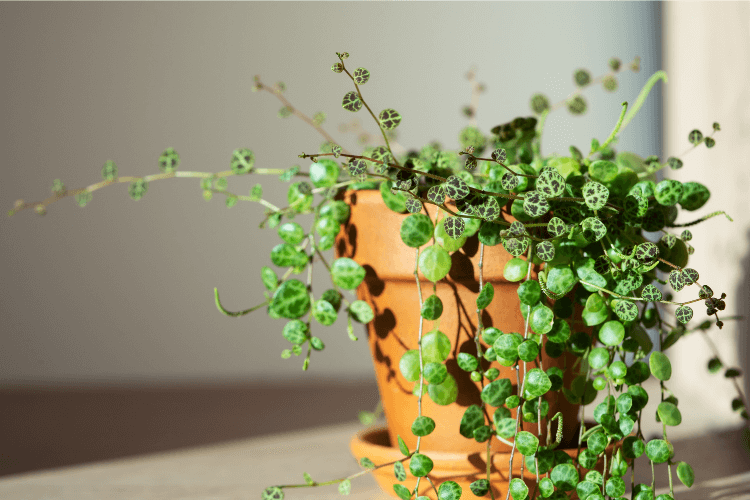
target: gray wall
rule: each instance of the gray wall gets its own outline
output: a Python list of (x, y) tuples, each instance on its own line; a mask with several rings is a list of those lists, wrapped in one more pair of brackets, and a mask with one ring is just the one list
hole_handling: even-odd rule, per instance
[[(285, 168), (300, 162), (299, 152), (316, 152), (323, 138), (297, 118), (278, 119), (279, 100), (267, 93), (250, 93), (253, 75), (260, 74), (266, 84), (285, 81), (289, 100), (305, 113), (328, 112), (325, 128), (344, 146), (357, 151), (355, 135), (339, 133), (337, 126), (357, 118), (372, 132), (377, 130), (363, 111), (354, 115), (340, 108), (341, 96), (353, 88), (348, 77), (330, 71), (337, 50), (350, 52), (350, 67), (365, 66), (373, 75), (362, 91), (375, 110), (393, 106), (404, 115), (397, 142), (411, 149), (437, 139), (450, 148), (458, 147), (458, 133), (469, 121), (459, 113), (471, 94), (464, 75), (473, 63), (488, 91), (479, 99), (478, 125), (484, 130), (529, 112), (530, 95), (544, 91), (555, 103), (574, 91), (572, 72), (581, 66), (601, 75), (613, 55), (627, 63), (640, 54), (641, 72), (623, 74), (615, 94), (596, 87), (585, 93), (591, 107), (585, 116), (573, 117), (561, 109), (548, 118), (542, 152), (566, 154), (571, 143), (586, 151), (592, 137), (607, 138), (625, 100), (632, 102), (648, 77), (660, 67), (661, 6), (655, 3), (467, 3), (4, 3), (0, 4), (0, 86), (2, 109), (0, 205), (7, 211), (19, 197), (29, 202), (45, 199), (56, 177), (72, 189), (98, 182), (103, 161), (114, 159), (122, 175), (158, 174), (156, 160), (165, 147), (174, 147), (183, 158), (179, 169), (215, 172), (228, 169), (231, 152), (240, 146), (254, 149), (257, 167)], [(130, 200), (125, 183), (99, 190), (83, 209), (70, 197), (51, 205), (43, 218), (28, 210), (0, 220), (0, 382), (7, 384), (48, 383), (125, 383), (135, 381), (331, 378), (372, 379), (372, 367), (364, 335), (356, 343), (348, 340), (342, 320), (333, 328), (317, 330), (328, 347), (312, 357), (310, 372), (301, 373), (301, 358), (281, 360), (278, 353), (289, 345), (279, 334), (284, 321), (268, 319), (262, 311), (240, 318), (229, 318), (216, 311), (212, 287), (218, 287), (225, 307), (237, 311), (263, 301), (259, 274), (278, 238), (271, 230), (258, 230), (262, 209), (245, 201), (227, 209), (221, 196), (204, 202), (197, 179), (172, 179), (152, 183), (143, 200)], [(617, 146), (643, 155), (660, 154), (661, 89), (658, 85)], [(269, 200), (285, 200), (285, 188), (272, 179), (230, 178), (229, 190), (244, 195), (254, 183), (263, 180)]]

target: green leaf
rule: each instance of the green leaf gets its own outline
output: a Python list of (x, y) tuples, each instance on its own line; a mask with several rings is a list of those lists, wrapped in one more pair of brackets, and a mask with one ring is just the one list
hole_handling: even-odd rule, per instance
[(605, 491), (607, 495), (613, 498), (617, 498), (623, 496), (625, 492), (626, 488), (625, 482), (619, 477), (611, 477), (607, 482), (605, 487)]
[(424, 477), (432, 471), (433, 467), (433, 462), (430, 458), (425, 455), (419, 453), (415, 453), (410, 460), (409, 467), (411, 474), (417, 477)]
[(470, 192), (468, 184), (460, 177), (456, 175), (451, 175), (443, 185), (447, 196), (455, 200), (460, 200), (468, 196)]
[(337, 313), (332, 304), (324, 300), (319, 300), (315, 302), (313, 309), (313, 317), (320, 323), (325, 326), (329, 326), (335, 322), (337, 318)]
[(426, 214), (412, 214), (405, 218), (401, 225), (400, 232), (400, 236), (403, 242), (409, 247), (416, 248), (428, 243), (433, 236), (434, 228), (432, 220)]
[(475, 496), (480, 497), (487, 495), (489, 491), (489, 482), (485, 479), (480, 479), (475, 481), (470, 484), (470, 490)]
[(270, 268), (264, 265), (261, 271), (261, 278), (264, 285), (267, 290), (271, 291), (275, 290), (278, 285), (278, 278), (275, 272)]
[(588, 168), (589, 176), (596, 181), (603, 183), (607, 183), (613, 181), (617, 175), (619, 169), (614, 162), (606, 160), (598, 160), (591, 163)]
[(523, 500), (527, 498), (529, 492), (528, 487), (522, 479), (518, 478), (513, 478), (510, 483), (509, 490), (513, 500)]
[(374, 319), (374, 314), (370, 305), (363, 301), (357, 300), (352, 303), (349, 307), (349, 312), (354, 320), (360, 323), (364, 324), (368, 323)]
[(529, 325), (532, 330), (533, 331), (538, 334), (546, 334), (552, 330), (554, 323), (554, 312), (548, 307), (540, 304), (532, 310), (529, 321)]
[(649, 366), (652, 374), (658, 379), (664, 381), (669, 380), (671, 376), (671, 364), (668, 357), (659, 351), (656, 351), (651, 354), (649, 361)]
[(436, 425), (435, 421), (431, 418), (426, 416), (418, 416), (414, 421), (411, 427), (412, 433), (416, 436), (421, 436), (421, 437), (429, 435), (434, 430)]
[(406, 351), (401, 357), (399, 364), (399, 370), (406, 380), (413, 382), (417, 381), (420, 377), (420, 372), (419, 351), (415, 349)]
[(518, 348), (518, 357), (522, 360), (527, 362), (531, 362), (535, 360), (538, 355), (540, 351), (540, 345), (534, 339), (530, 339), (523, 342)]
[(459, 500), (461, 496), (462, 490), (461, 486), (457, 483), (453, 481), (446, 481), (441, 483), (438, 489), (438, 500)]
[(496, 379), (484, 387), (481, 393), (481, 399), (490, 406), (497, 407), (503, 405), (506, 399), (512, 394), (513, 388), (511, 381), (505, 377), (501, 379)]
[(524, 398), (529, 399), (535, 398), (543, 395), (550, 389), (552, 384), (548, 376), (542, 369), (535, 368), (528, 371), (525, 376), (524, 383)]
[(660, 403), (657, 408), (657, 412), (661, 421), (665, 424), (669, 426), (676, 426), (680, 424), (682, 420), (681, 414), (677, 406), (669, 402), (664, 401)]
[(655, 463), (664, 463), (671, 458), (673, 451), (672, 446), (666, 441), (659, 439), (653, 439), (646, 444), (646, 454), (649, 459)]
[(447, 335), (439, 331), (434, 331), (428, 333), (423, 336), (421, 341), (423, 361), (426, 363), (433, 362), (442, 363), (447, 360), (450, 354), (451, 346), (450, 340)]
[(393, 186), (392, 182), (389, 180), (381, 183), (379, 189), (383, 200), (386, 206), (391, 210), (398, 213), (404, 213), (406, 210), (406, 196), (400, 192), (392, 192), (391, 190)]
[(525, 431), (520, 431), (516, 436), (515, 442), (517, 448), (523, 455), (530, 456), (535, 454), (538, 448), (539, 443), (539, 439), (533, 434), (529, 432)]
[(303, 476), (306, 483), (307, 484), (311, 486), (315, 483), (314, 482), (311, 477), (309, 473), (305, 472), (303, 472)]
[(476, 300), (477, 305), (477, 309), (481, 310), (486, 308), (491, 302), (494, 296), (494, 288), (492, 284), (488, 282), (489, 283), (485, 283)]
[(400, 451), (404, 456), (408, 456), (409, 454), (409, 450), (403, 439), (399, 436), (398, 435), (397, 438)]
[(694, 484), (694, 473), (692, 467), (688, 463), (680, 461), (677, 465), (677, 475), (679, 479), (685, 486), (690, 487)]
[(309, 168), (310, 180), (316, 188), (333, 186), (337, 181), (340, 171), (340, 166), (333, 160), (327, 159), (318, 159), (317, 163), (312, 163)]
[(111, 160), (107, 160), (104, 165), (101, 171), (102, 178), (105, 180), (113, 180), (117, 178), (118, 170), (115, 162)]
[(553, 494), (554, 490), (554, 484), (550, 478), (545, 477), (540, 479), (539, 486), (539, 490), (543, 498), (549, 498)]
[(505, 266), (503, 274), (505, 279), (512, 282), (516, 282), (521, 281), (525, 277), (528, 270), (528, 262), (519, 258), (513, 258), (508, 261)]
[(425, 300), (421, 308), (421, 315), (424, 319), (432, 321), (437, 320), (442, 314), (443, 310), (443, 306), (442, 302), (438, 296), (433, 294)]
[(397, 480), (400, 481), (404, 481), (406, 478), (406, 472), (402, 462), (398, 461), (394, 463), (394, 474)]
[(574, 489), (578, 483), (579, 477), (576, 468), (571, 464), (557, 464), (552, 470), (551, 475), (551, 479), (556, 488), (561, 491), (570, 491)]
[(495, 422), (497, 434), (506, 439), (513, 437), (516, 433), (516, 421), (514, 418), (506, 417)]
[(400, 499), (404, 500), (408, 500), (411, 498), (411, 494), (409, 490), (404, 486), (400, 484), (394, 484), (393, 487), (394, 490)]
[(364, 268), (350, 258), (343, 257), (335, 260), (331, 267), (331, 277), (334, 283), (341, 288), (352, 290), (358, 287), (364, 279), (366, 272)]
[(373, 469), (375, 468), (375, 464), (368, 458), (364, 457), (360, 459), (360, 465), (365, 468), (368, 469)]
[(470, 405), (465, 411), (462, 417), (459, 428), (459, 433), (466, 438), (472, 438), (475, 430), (483, 425), (484, 425), (484, 415), (481, 409), (478, 405)]
[(611, 346), (616, 346), (622, 343), (625, 335), (625, 330), (623, 324), (618, 321), (608, 321), (603, 324), (599, 331), (599, 339), (604, 345)]
[(656, 200), (660, 205), (667, 206), (673, 206), (679, 202), (683, 194), (683, 187), (681, 182), (673, 179), (665, 179), (656, 185), (654, 196)]
[(273, 294), (270, 306), (271, 311), (281, 317), (289, 319), (296, 319), (304, 315), (310, 308), (310, 298), (307, 292), (307, 288), (305, 284), (298, 280), (292, 279), (283, 283)]
[(645, 451), (645, 443), (637, 437), (633, 436), (629, 436), (624, 439), (622, 447), (623, 455), (627, 458), (637, 458), (641, 456)]
[(308, 327), (304, 322), (295, 319), (288, 322), (285, 326), (282, 333), (284, 338), (293, 344), (298, 345), (303, 343), (308, 339), (309, 333)]
[(431, 362), (424, 365), (424, 376), (426, 381), (431, 384), (441, 384), (445, 379), (448, 373), (445, 365), (441, 363)]
[(444, 278), (450, 270), (451, 266), (451, 261), (450, 254), (444, 249), (436, 244), (423, 250), (419, 258), (419, 269), (425, 277), (431, 281), (436, 282)]
[(305, 234), (304, 230), (297, 222), (287, 222), (287, 223), (280, 225), (277, 230), (279, 237), (287, 243), (291, 245), (296, 245), (300, 244)]
[(148, 182), (142, 179), (137, 179), (132, 182), (129, 187), (129, 195), (132, 199), (137, 201), (143, 197), (148, 189)]
[(351, 481), (348, 479), (344, 479), (340, 484), (339, 482), (338, 490), (341, 495), (349, 495), (351, 491)]
[(270, 257), (273, 264), (279, 267), (304, 266), (307, 262), (307, 255), (293, 246), (286, 243), (280, 243), (272, 249)]
[(455, 378), (449, 373), (441, 384), (430, 384), (428, 387), (428, 393), (430, 397), (436, 404), (444, 406), (452, 403), (456, 401), (458, 394), (458, 387)]

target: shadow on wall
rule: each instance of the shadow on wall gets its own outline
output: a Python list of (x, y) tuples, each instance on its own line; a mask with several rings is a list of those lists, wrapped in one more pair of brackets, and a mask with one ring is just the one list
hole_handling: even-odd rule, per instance
[[(735, 293), (738, 315), (742, 317), (737, 326), (738, 335), (737, 344), (739, 351), (738, 361), (744, 376), (743, 390), (747, 401), (747, 397), (750, 391), (750, 341), (747, 336), (750, 336), (750, 290), (747, 285), (750, 284), (750, 250), (742, 260), (740, 267), (742, 276), (739, 281), (739, 285)], [(746, 236), (748, 243), (745, 248), (750, 249), (750, 229), (748, 229)]]

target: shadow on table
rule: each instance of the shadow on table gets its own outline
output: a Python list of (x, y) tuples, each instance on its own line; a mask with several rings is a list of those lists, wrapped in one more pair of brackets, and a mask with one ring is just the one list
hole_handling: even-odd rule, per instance
[(273, 383), (227, 383), (219, 385), (151, 385), (120, 387), (30, 387), (0, 388), (0, 476), (185, 448), (333, 424), (357, 422), (359, 410), (373, 411), (379, 399), (377, 387), (374, 381), (357, 383), (313, 382), (306, 385)]
[[(750, 443), (743, 427), (714, 433), (693, 438), (676, 440), (672, 442), (675, 452), (674, 461), (684, 461), (691, 465), (695, 473), (695, 484), (690, 488), (683, 486), (676, 476), (676, 468), (672, 467), (673, 483), (676, 497), (682, 500), (750, 500)], [(669, 493), (669, 484), (667, 464), (657, 464), (654, 469), (655, 473), (657, 494)], [(636, 483), (651, 483), (651, 471), (649, 461), (644, 456), (636, 460)], [(630, 485), (630, 472), (625, 476), (626, 484)]]

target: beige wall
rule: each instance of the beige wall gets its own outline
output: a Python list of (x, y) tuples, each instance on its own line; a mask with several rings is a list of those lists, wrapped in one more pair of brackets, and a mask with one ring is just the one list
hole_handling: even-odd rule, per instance
[[(509, 3), (321, 3), (317, 2), (229, 3), (28, 3), (0, 2), (0, 90), (2, 108), (0, 205), (7, 211), (19, 197), (32, 202), (48, 197), (53, 179), (60, 178), (70, 189), (98, 182), (103, 161), (113, 158), (123, 176), (158, 173), (156, 158), (168, 146), (182, 154), (181, 170), (227, 170), (231, 151), (241, 146), (255, 150), (258, 167), (287, 167), (300, 162), (297, 154), (316, 150), (323, 139), (297, 118), (277, 119), (280, 103), (268, 93), (251, 93), (252, 76), (259, 73), (266, 83), (287, 82), (287, 97), (304, 112), (328, 111), (327, 131), (348, 148), (356, 149), (355, 136), (338, 132), (337, 125), (358, 118), (374, 131), (363, 111), (354, 115), (340, 108), (340, 98), (353, 87), (345, 76), (331, 73), (336, 51), (349, 51), (351, 65), (368, 67), (373, 77), (362, 90), (375, 109), (394, 107), (403, 114), (399, 142), (410, 148), (437, 139), (450, 148), (458, 147), (457, 133), (469, 122), (459, 114), (471, 95), (464, 75), (473, 63), (488, 91), (479, 100), (478, 124), (485, 130), (528, 112), (531, 93), (546, 92), (555, 102), (573, 92), (572, 71), (583, 66), (599, 75), (612, 55), (627, 61), (640, 54), (643, 70), (622, 75), (618, 92), (610, 94), (598, 88), (587, 94), (591, 110), (581, 118), (558, 112), (549, 117), (542, 151), (566, 154), (571, 143), (585, 150), (593, 137), (605, 138), (616, 121), (622, 100), (633, 100), (650, 74), (661, 68), (659, 6), (651, 3)], [(327, 378), (372, 379), (372, 365), (365, 341), (349, 342), (341, 320), (331, 329), (316, 329), (328, 347), (313, 356), (309, 373), (301, 372), (301, 359), (281, 360), (278, 353), (289, 345), (280, 335), (283, 322), (268, 319), (262, 311), (240, 318), (227, 318), (215, 310), (212, 287), (218, 287), (225, 307), (234, 311), (263, 301), (259, 274), (278, 238), (273, 232), (256, 228), (263, 217), (259, 206), (242, 202), (228, 210), (219, 196), (204, 202), (197, 180), (174, 179), (153, 182), (143, 200), (131, 201), (123, 184), (96, 191), (90, 204), (80, 209), (71, 197), (53, 204), (43, 218), (29, 211), (0, 219), (0, 383), (129, 383), (134, 381)], [(645, 156), (659, 151), (661, 89), (656, 90), (624, 135), (619, 146)], [(245, 194), (258, 178), (230, 179), (229, 190)], [(264, 182), (269, 200), (285, 200), (285, 190), (272, 180)], [(718, 140), (717, 153), (729, 144), (730, 120), (718, 117), (727, 130)], [(712, 115), (703, 120), (682, 120), (684, 129), (718, 118)]]
[[(713, 211), (724, 210), (734, 219), (732, 223), (722, 216), (692, 227), (695, 252), (688, 263), (702, 276), (701, 284), (710, 285), (716, 294), (727, 293), (725, 316), (744, 315), (744, 322), (727, 321), (722, 330), (714, 326), (708, 333), (726, 364), (748, 368), (750, 363), (749, 325), (750, 315), (750, 207), (750, 83), (750, 2), (666, 2), (664, 6), (664, 68), (669, 77), (665, 95), (664, 155), (678, 155), (691, 147), (686, 137), (693, 128), (710, 135), (713, 122), (719, 122), (722, 131), (714, 134), (716, 145), (711, 149), (701, 146), (685, 155), (683, 169), (665, 173), (668, 177), (683, 181), (700, 180), (711, 190), (711, 199), (702, 209), (689, 216), (681, 216), (677, 223), (688, 222)], [(669, 385), (685, 407), (692, 410), (684, 425), (675, 429), (674, 434), (690, 434), (738, 424), (742, 421), (729, 407), (729, 402), (737, 394), (731, 382), (720, 374), (707, 375), (706, 364), (712, 355), (704, 338), (698, 334), (693, 334), (668, 351), (673, 366), (675, 383)], [(704, 304), (698, 303), (694, 309), (696, 318), (702, 321), (705, 316)], [(684, 290), (676, 296), (678, 300), (689, 300), (688, 292)]]

